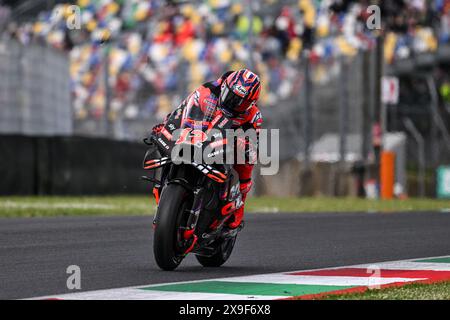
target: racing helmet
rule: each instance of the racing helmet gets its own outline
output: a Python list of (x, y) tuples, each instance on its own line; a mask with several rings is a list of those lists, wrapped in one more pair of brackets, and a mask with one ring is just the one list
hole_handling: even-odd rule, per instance
[(219, 103), (220, 108), (230, 115), (235, 116), (243, 113), (256, 103), (259, 97), (261, 89), (261, 84), (259, 76), (247, 69), (243, 69), (238, 71), (235, 71), (228, 75), (224, 81), (222, 82)]

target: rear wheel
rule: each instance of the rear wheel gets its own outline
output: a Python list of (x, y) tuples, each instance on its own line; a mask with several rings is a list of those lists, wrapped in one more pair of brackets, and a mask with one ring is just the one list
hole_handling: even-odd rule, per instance
[(156, 226), (154, 234), (153, 249), (156, 262), (160, 268), (167, 271), (171, 271), (177, 268), (183, 259), (182, 249), (179, 244), (180, 236), (180, 227), (182, 224), (184, 212), (188, 204), (188, 198), (189, 194), (185, 188), (177, 184), (172, 184), (165, 187), (163, 191), (160, 199), (156, 216)]
[(214, 255), (208, 257), (204, 256), (196, 255), (196, 257), (200, 264), (205, 267), (209, 267), (213, 268), (222, 266), (226, 262), (230, 256), (233, 250), (236, 241), (237, 235), (233, 237), (226, 239), (221, 239), (217, 241), (217, 250)]

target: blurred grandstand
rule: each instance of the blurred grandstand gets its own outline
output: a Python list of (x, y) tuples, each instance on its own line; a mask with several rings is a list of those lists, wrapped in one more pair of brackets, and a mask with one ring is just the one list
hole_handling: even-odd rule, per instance
[[(166, 1), (162, 0), (89, 0), (67, 1), (45, 0), (23, 0), (19, 1), (4, 1), (0, 9), (1, 44), (0, 65), (3, 78), (0, 83), (3, 108), (0, 121), (3, 133), (50, 134), (101, 136), (122, 140), (139, 140), (193, 89), (201, 83), (217, 77), (228, 70), (249, 66), (261, 75), (264, 86), (260, 105), (270, 128), (282, 128), (281, 160), (304, 159), (326, 135), (356, 135), (357, 139), (342, 145), (346, 154), (358, 143), (352, 162), (369, 160), (371, 153), (371, 133), (377, 98), (376, 51), (377, 39), (383, 38), (385, 72), (401, 78), (400, 100), (396, 109), (389, 109), (385, 130), (408, 132), (401, 120), (411, 118), (421, 134), (430, 143), (428, 167), (433, 168), (448, 159), (448, 154), (438, 146), (447, 141), (450, 115), (450, 0), (383, 1), (329, 0), (263, 0), (259, 1), (245, 0)], [(33, 107), (19, 109), (16, 95), (11, 95), (21, 82), (12, 80), (16, 74), (31, 74), (39, 65), (38, 57), (47, 57), (37, 72), (46, 83), (36, 84), (27, 96), (30, 104), (38, 96), (50, 92), (42, 101), (41, 112), (34, 119), (34, 129), (25, 130), (26, 125), (14, 125), (12, 119), (22, 117), (14, 114), (28, 110), (33, 114)], [(383, 30), (368, 30), (366, 22), (370, 15), (366, 9), (374, 3), (381, 8)], [(68, 28), (67, 20), (78, 18), (81, 28)], [(416, 159), (415, 148), (408, 148), (408, 159)], [(13, 68), (21, 62), (30, 61), (24, 68)], [(313, 161), (330, 161), (317, 154)], [(70, 83), (63, 85), (65, 73), (70, 77)], [(64, 72), (64, 58), (70, 66)], [(45, 118), (55, 115), (54, 122)], [(59, 87), (57, 95), (51, 90)], [(344, 104), (344, 112), (338, 107)]]

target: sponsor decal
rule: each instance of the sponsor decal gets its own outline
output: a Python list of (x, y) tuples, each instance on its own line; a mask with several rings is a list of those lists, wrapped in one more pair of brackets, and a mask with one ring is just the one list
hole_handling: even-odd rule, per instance
[(226, 118), (224, 118), (223, 121), (218, 124), (219, 129), (220, 128), (223, 128), (228, 122), (229, 120)]
[(185, 106), (183, 106), (179, 108), (175, 111), (175, 115), (174, 119), (177, 120), (180, 118), (183, 112), (183, 107)]
[(170, 148), (164, 141), (162, 138), (158, 138), (158, 142), (167, 150), (171, 149)]
[(227, 139), (223, 139), (216, 141), (210, 144), (210, 147), (214, 149), (222, 146), (227, 144)]
[(243, 86), (239, 85), (235, 85), (233, 90), (235, 94), (239, 95), (241, 97), (245, 97), (247, 95), (247, 91)]
[(169, 140), (173, 139), (172, 138), (172, 134), (170, 134), (164, 127), (161, 129), (161, 133)]
[(211, 158), (219, 155), (224, 153), (224, 150), (219, 150), (212, 153), (210, 153), (206, 156), (209, 158)]

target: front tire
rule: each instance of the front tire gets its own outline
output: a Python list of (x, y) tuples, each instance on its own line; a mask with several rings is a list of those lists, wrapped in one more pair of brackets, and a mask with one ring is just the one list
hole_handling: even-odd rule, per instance
[(187, 202), (188, 193), (186, 189), (180, 185), (176, 184), (170, 184), (163, 189), (156, 216), (156, 227), (154, 233), (153, 249), (156, 262), (161, 269), (168, 271), (172, 271), (176, 269), (184, 258), (181, 254), (180, 249), (177, 244), (180, 224)]

